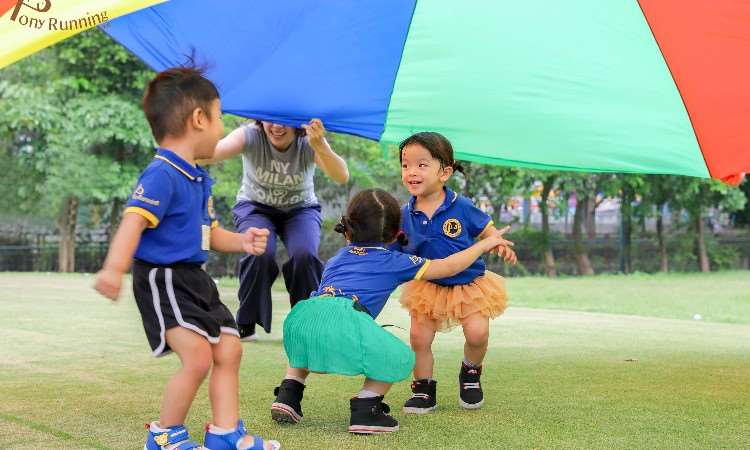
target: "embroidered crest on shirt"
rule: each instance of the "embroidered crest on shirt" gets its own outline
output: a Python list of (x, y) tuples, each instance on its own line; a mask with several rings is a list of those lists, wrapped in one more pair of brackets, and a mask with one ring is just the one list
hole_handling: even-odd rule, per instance
[(443, 225), (443, 231), (445, 235), (454, 238), (461, 234), (462, 229), (461, 224), (458, 220), (454, 218), (450, 218), (445, 221)]
[(356, 302), (360, 301), (358, 295), (351, 295), (347, 294), (342, 290), (329, 285), (321, 289), (322, 292), (321, 297), (350, 297)]
[(324, 295), (336, 296), (337, 290), (335, 287), (331, 286), (327, 286), (322, 289), (322, 290), (325, 294)]
[(349, 249), (349, 253), (361, 256), (367, 255), (367, 251), (365, 248), (361, 247), (351, 247), (353, 248)]
[(132, 199), (140, 201), (154, 206), (158, 206), (161, 201), (152, 199), (145, 197), (145, 190), (142, 184), (139, 184), (135, 190), (132, 195)]
[(414, 265), (418, 265), (422, 263), (424, 261), (423, 258), (419, 257), (415, 255), (412, 255), (408, 257), (412, 262)]

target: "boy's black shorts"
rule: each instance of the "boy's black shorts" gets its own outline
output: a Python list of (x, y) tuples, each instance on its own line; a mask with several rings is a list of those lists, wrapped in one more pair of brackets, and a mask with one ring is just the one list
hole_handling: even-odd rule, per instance
[(220, 300), (217, 288), (213, 280), (199, 265), (179, 263), (167, 266), (150, 264), (136, 259), (133, 268), (133, 289), (137, 305), (139, 309), (146, 334), (154, 356), (163, 356), (171, 351), (165, 339), (166, 330), (179, 326), (195, 332), (204, 337), (212, 344), (218, 343), (221, 333), (231, 334), (239, 337), (235, 320), (231, 312)]

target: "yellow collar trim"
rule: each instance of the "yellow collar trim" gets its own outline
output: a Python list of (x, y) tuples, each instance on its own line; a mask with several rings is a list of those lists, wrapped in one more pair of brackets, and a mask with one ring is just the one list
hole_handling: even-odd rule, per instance
[(159, 159), (165, 161), (183, 174), (191, 180), (195, 180), (195, 178), (183, 169), (168, 159), (160, 155), (156, 155), (154, 159)]

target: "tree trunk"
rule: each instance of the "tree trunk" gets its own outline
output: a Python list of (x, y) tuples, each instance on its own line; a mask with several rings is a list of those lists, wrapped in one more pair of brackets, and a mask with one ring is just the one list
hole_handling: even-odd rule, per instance
[(68, 197), (63, 201), (58, 219), (58, 225), (60, 233), (58, 265), (58, 272), (73, 272), (75, 269), (75, 232), (77, 220), (77, 212), (79, 201), (76, 197)]
[(659, 251), (660, 259), (660, 272), (668, 272), (669, 269), (668, 264), (668, 257), (666, 245), (664, 235), (663, 212), (664, 204), (657, 204), (656, 207), (656, 227)]
[(524, 228), (528, 228), (530, 224), (531, 212), (531, 199), (527, 194), (523, 199), (523, 224)]
[(702, 216), (702, 211), (698, 211), (693, 218), (693, 222), (695, 233), (696, 250), (700, 269), (701, 272), (710, 272), (710, 266), (704, 237), (705, 235), (705, 225)]
[(597, 206), (596, 201), (596, 196), (587, 196), (588, 201), (586, 203), (586, 225), (587, 237), (590, 239), (594, 239), (596, 236), (596, 210)]
[(554, 254), (550, 243), (549, 220), (549, 210), (548, 203), (549, 195), (554, 184), (555, 177), (549, 177), (543, 180), (543, 189), (541, 195), (541, 200), (539, 205), (542, 218), (542, 237), (543, 241), (542, 256), (542, 263), (544, 270), (546, 276), (553, 277), (557, 276)]
[(594, 271), (588, 256), (583, 237), (583, 224), (585, 217), (585, 207), (580, 207), (586, 204), (588, 196), (588, 193), (581, 197), (580, 192), (577, 196), (577, 200), (576, 209), (574, 215), (573, 229), (574, 245), (575, 258), (579, 275), (594, 275)]
[(620, 209), (621, 213), (621, 271), (624, 273), (632, 273), (632, 267), (632, 201), (633, 195), (632, 190), (628, 187), (624, 185), (621, 195), (621, 205)]
[(113, 198), (111, 202), (110, 209), (110, 217), (109, 224), (107, 229), (107, 233), (108, 241), (112, 240), (121, 220), (122, 210), (124, 200), (120, 198)]

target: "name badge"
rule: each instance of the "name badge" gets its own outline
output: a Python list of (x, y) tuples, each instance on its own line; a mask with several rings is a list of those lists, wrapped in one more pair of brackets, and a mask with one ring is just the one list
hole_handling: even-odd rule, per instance
[(210, 240), (211, 230), (210, 226), (206, 225), (202, 225), (202, 240), (201, 249), (206, 251), (210, 250)]

